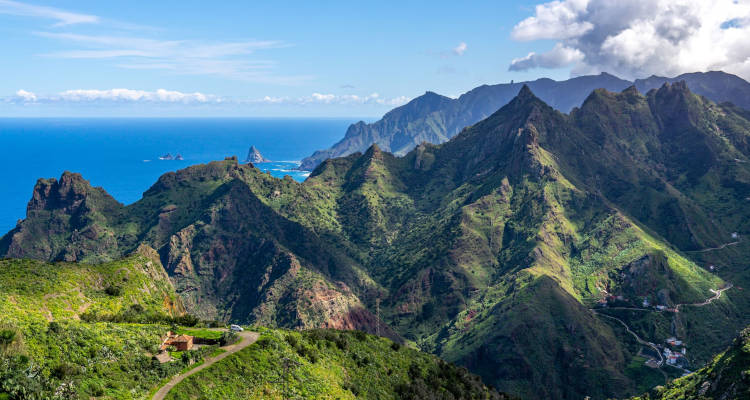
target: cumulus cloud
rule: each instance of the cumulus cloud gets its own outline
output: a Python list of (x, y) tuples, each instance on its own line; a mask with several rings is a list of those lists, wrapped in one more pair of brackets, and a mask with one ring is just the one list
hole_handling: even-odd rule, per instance
[(461, 42), (461, 43), (452, 49), (453, 54), (454, 54), (458, 56), (462, 56), (465, 52), (467, 49), (467, 45), (465, 42)]
[(0, 100), (9, 103), (22, 105), (81, 104), (123, 105), (145, 103), (149, 104), (216, 105), (220, 104), (237, 106), (248, 105), (285, 105), (289, 106), (324, 105), (375, 105), (395, 107), (406, 103), (412, 99), (405, 96), (389, 98), (383, 98), (377, 93), (366, 95), (340, 95), (328, 93), (313, 93), (309, 96), (293, 97), (285, 97), (265, 96), (261, 98), (229, 98), (197, 92), (189, 93), (171, 90), (161, 89), (151, 91), (120, 88), (103, 90), (97, 89), (80, 89), (68, 90), (51, 95), (39, 95), (22, 89), (17, 91), (14, 96)]
[(11, 102), (20, 103), (40, 103), (44, 104), (57, 103), (137, 103), (141, 102), (169, 104), (173, 103), (192, 104), (221, 103), (223, 99), (213, 95), (208, 95), (197, 92), (191, 93), (186, 93), (161, 89), (154, 91), (137, 90), (120, 88), (107, 90), (85, 89), (67, 90), (54, 95), (40, 95), (24, 90), (17, 91), (15, 98), (10, 99)]
[(16, 92), (16, 98), (23, 102), (34, 102), (37, 100), (37, 96), (34, 93), (21, 89)]
[(367, 95), (339, 95), (328, 93), (313, 93), (309, 96), (297, 97), (276, 97), (266, 96), (257, 102), (268, 104), (279, 104), (298, 105), (321, 104), (352, 105), (380, 105), (393, 107), (403, 105), (412, 99), (405, 96), (400, 96), (392, 98), (382, 98), (378, 93), (374, 93)]
[(559, 42), (551, 51), (539, 54), (532, 52), (526, 56), (521, 58), (517, 58), (512, 61), (509, 69), (512, 71), (521, 71), (533, 68), (557, 68), (569, 65), (572, 63), (584, 61), (584, 54), (579, 50), (574, 48), (566, 47)]
[(510, 70), (518, 71), (534, 68), (555, 68), (572, 65), (572, 73), (576, 75), (606, 71), (628, 78), (644, 77), (652, 74), (673, 75), (688, 72), (721, 69), (750, 79), (750, 8), (750, 2), (737, 0), (633, 0), (616, 2), (608, 0), (559, 0), (536, 6), (534, 15), (518, 23), (512, 31), (512, 37), (519, 41), (550, 40), (557, 41), (553, 49), (542, 53), (532, 53), (512, 61)]
[(50, 7), (32, 5), (9, 0), (0, 0), (0, 14), (5, 14), (19, 16), (44, 18), (56, 21), (54, 27), (59, 27), (68, 25), (88, 23), (96, 23), (100, 22), (99, 16), (70, 12)]

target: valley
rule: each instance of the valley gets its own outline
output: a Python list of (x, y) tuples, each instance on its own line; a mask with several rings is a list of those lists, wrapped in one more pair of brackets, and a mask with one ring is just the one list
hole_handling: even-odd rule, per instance
[[(442, 145), (422, 144), (400, 158), (371, 145), (366, 152), (323, 161), (304, 183), (275, 178), (233, 157), (164, 174), (138, 202), (125, 206), (74, 172), (36, 183), (26, 218), (0, 240), (0, 253), (6, 257), (95, 264), (115, 262), (141, 248), (161, 265), (185, 310), (201, 320), (249, 324), (275, 329), (354, 329), (383, 336), (463, 366), (503, 392), (523, 398), (622, 398), (643, 393), (665, 382), (661, 369), (668, 367), (664, 339), (674, 337), (687, 344), (690, 368), (707, 363), (750, 323), (745, 312), (750, 300), (741, 287), (747, 283), (745, 241), (731, 245), (733, 233), (749, 231), (750, 164), (734, 161), (749, 160), (750, 119), (731, 105), (720, 105), (692, 93), (679, 81), (642, 94), (632, 87), (617, 93), (596, 89), (570, 115), (557, 112), (524, 86), (511, 102)], [(175, 388), (190, 384), (197, 393), (216, 393), (189, 378)], [(648, 366), (648, 348), (658, 353), (657, 370)], [(101, 320), (119, 320), (122, 316), (89, 312)], [(195, 375), (211, 374), (224, 361)], [(669, 379), (684, 372), (670, 366)]]

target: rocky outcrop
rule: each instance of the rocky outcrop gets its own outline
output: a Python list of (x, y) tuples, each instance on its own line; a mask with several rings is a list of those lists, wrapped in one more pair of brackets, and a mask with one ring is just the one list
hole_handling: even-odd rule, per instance
[(271, 160), (265, 158), (255, 146), (254, 145), (249, 148), (248, 154), (245, 161), (247, 163), (260, 163), (271, 162)]

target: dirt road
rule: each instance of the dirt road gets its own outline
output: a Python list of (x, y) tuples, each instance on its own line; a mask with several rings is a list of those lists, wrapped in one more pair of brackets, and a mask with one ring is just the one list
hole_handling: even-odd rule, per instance
[(166, 384), (158, 390), (152, 398), (152, 400), (163, 400), (171, 389), (186, 378), (204, 369), (209, 367), (215, 363), (247, 347), (256, 341), (259, 337), (259, 333), (255, 332), (244, 331), (239, 333), (240, 341), (232, 345), (221, 348), (227, 351), (212, 358), (206, 359), (203, 364), (184, 373), (175, 376)]

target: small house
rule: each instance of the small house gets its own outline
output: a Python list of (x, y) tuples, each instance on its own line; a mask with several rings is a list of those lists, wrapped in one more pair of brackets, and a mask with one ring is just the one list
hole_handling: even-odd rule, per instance
[(194, 337), (189, 335), (183, 335), (185, 334), (177, 335), (170, 331), (165, 338), (162, 343), (160, 350), (165, 350), (170, 346), (174, 346), (177, 351), (187, 351), (192, 349), (193, 345)]
[(678, 346), (682, 345), (682, 341), (677, 339), (675, 337), (671, 337), (665, 340), (670, 345), (674, 346)]

